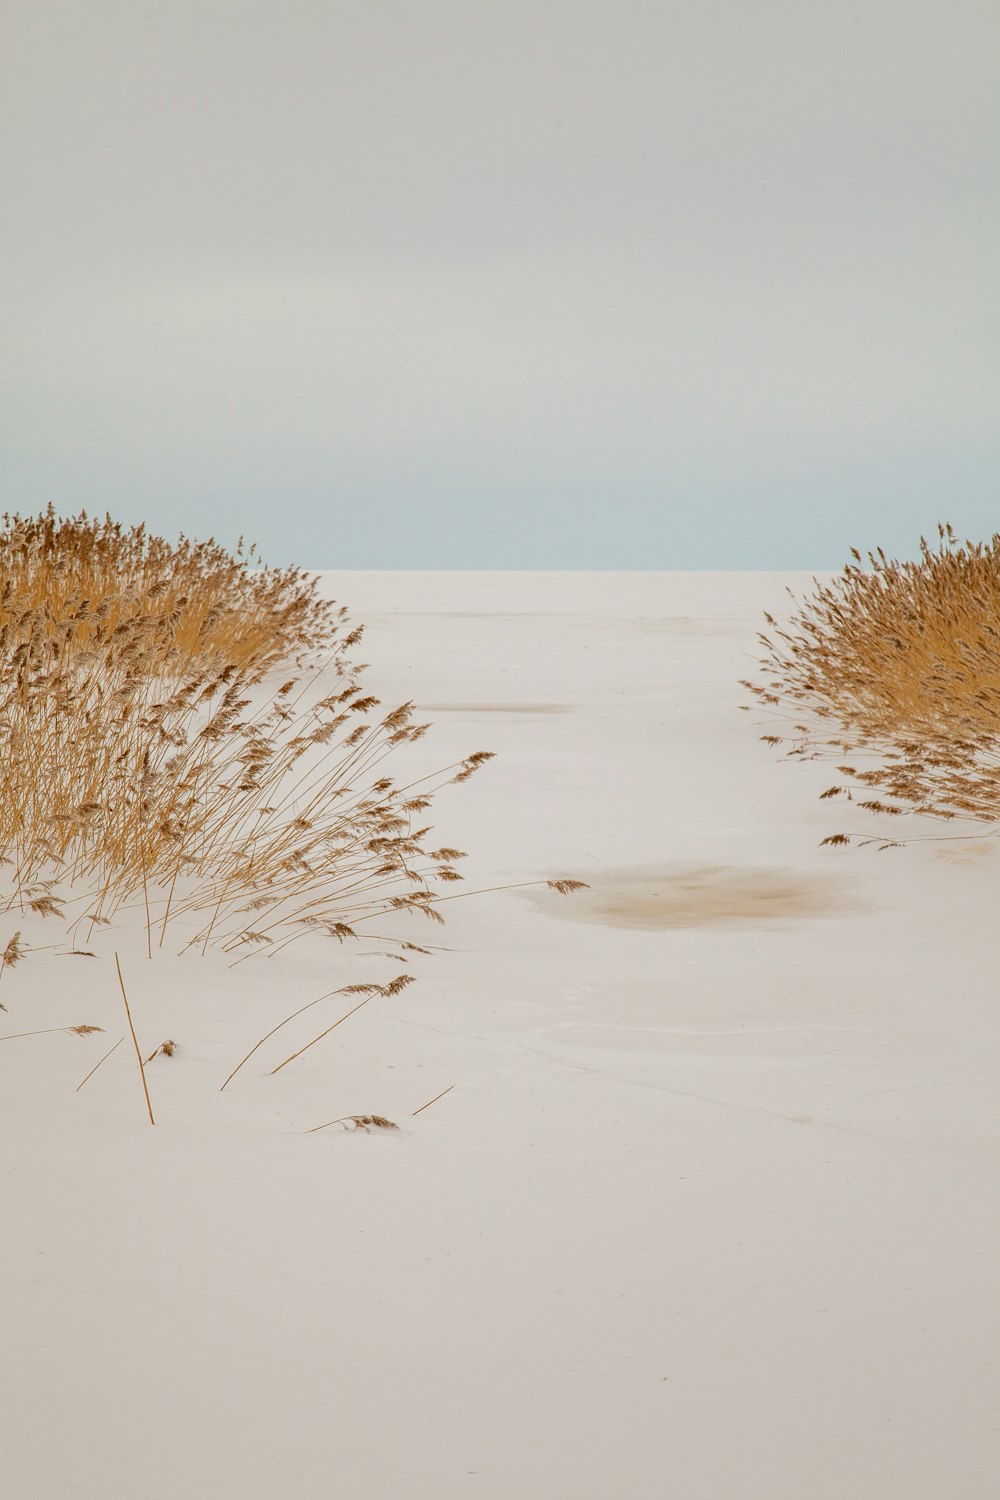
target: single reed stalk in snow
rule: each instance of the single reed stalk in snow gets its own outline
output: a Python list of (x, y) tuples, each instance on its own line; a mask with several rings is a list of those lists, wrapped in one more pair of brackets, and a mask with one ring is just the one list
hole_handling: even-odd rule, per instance
[(141, 1053), (132, 1021), (127, 994), (125, 988), (118, 953), (114, 955), (129, 1027), (134, 1045), (151, 1125), (155, 1124)]
[(279, 1030), (298, 1016), (327, 998), (342, 991), (337, 990), (323, 995), (305, 1005), (285, 1018), (258, 1040), (250, 1050), (237, 1065), (221, 1086), (219, 1092), (223, 1091), (245, 1064), (264, 1043)]
[(347, 995), (363, 994), (365, 999), (295, 1053), (271, 1070), (272, 1075), (304, 1053), (352, 1015), (377, 994), (385, 998), (393, 998), (409, 985), (416, 982), (414, 976), (402, 973), (385, 985), (373, 983), (356, 984), (344, 987), (337, 992)]
[(75, 1091), (80, 1091), (84, 1085), (96, 1072), (121, 1044), (124, 1040), (124, 1036), (118, 1040), (100, 1060), (88, 1073), (77, 1087)]
[(440, 1093), (412, 1112), (412, 1116), (415, 1116), (428, 1108), (438, 1100), (442, 1098), (453, 1089), (456, 1085), (451, 1085)]
[(276, 1073), (299, 1057), (341, 1024), (358, 1010), (367, 1004), (372, 997), (368, 996), (329, 1027), (296, 1052), (291, 1055), (271, 1071), (272, 1075)]

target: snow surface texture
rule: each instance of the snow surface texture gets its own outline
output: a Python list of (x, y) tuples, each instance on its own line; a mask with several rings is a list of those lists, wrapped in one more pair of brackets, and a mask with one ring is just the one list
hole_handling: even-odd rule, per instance
[[(449, 903), (447, 928), (411, 919), (405, 936), (449, 948), (412, 964), (418, 982), (392, 1000), (376, 999), (276, 1077), (268, 1071), (349, 1005), (327, 1000), (271, 1040), (221, 1095), (218, 1086), (254, 1040), (291, 1010), (339, 984), (402, 973), (374, 940), (353, 950), (311, 937), (273, 961), (144, 955), (144, 931), (115, 933), (143, 1055), (170, 1037), (178, 1046), (147, 1067), (157, 1124), (150, 1128), (129, 1042), (77, 1093), (77, 1083), (124, 1028), (113, 962), (36, 953), (3, 977), (0, 1032), (93, 1023), (104, 1035), (44, 1035), (1, 1044), (4, 1304), (0, 1417), (4, 1493), (19, 1500), (325, 1500), (354, 1493), (368, 1500), (660, 1500), (992, 1500), (1000, 1464), (998, 1109), (1000, 1026), (992, 960), (997, 856), (991, 845), (926, 842), (901, 850), (818, 848), (853, 810), (816, 796), (837, 777), (830, 764), (790, 761), (758, 742), (769, 729), (736, 682), (755, 673), (763, 609), (779, 614), (807, 575), (342, 574), (326, 575), (331, 592), (366, 626), (364, 684), (390, 707), (412, 696), (436, 726), (421, 744), (430, 770), (484, 747), (499, 756), (469, 784), (440, 795), (431, 813), (440, 840), (464, 848), (467, 887), (561, 875), (590, 881), (586, 893), (508, 892)], [(307, 1130), (348, 1114), (382, 1114), (399, 1130)]]

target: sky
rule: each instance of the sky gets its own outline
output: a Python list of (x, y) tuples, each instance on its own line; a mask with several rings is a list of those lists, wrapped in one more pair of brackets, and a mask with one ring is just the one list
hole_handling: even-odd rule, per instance
[(3, 0), (0, 15), (0, 142), (5, 224), (0, 249), (0, 510), (110, 513), (164, 533), (258, 540), (267, 561), (317, 568), (682, 569), (840, 569), (853, 545), (911, 557), (940, 520), (977, 539), (1000, 531), (1000, 232), (1000, 9), (987, 0), (307, 0)]

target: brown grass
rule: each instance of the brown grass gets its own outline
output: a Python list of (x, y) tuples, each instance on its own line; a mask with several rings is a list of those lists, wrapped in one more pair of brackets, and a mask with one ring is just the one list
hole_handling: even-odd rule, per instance
[[(7, 969), (15, 966), (25, 955), (26, 950), (21, 941), (21, 932), (16, 930), (6, 944), (0, 955), (0, 982)], [(0, 1003), (0, 1010), (6, 1011), (6, 1005)]]
[[(254, 549), (232, 555), (214, 543), (175, 543), (84, 518), (9, 517), (0, 536), (0, 856), (9, 872), (8, 906), (37, 916), (68, 917), (90, 939), (122, 912), (138, 908), (150, 953), (185, 918), (190, 948), (234, 953), (276, 951), (306, 931), (322, 931), (344, 943), (375, 916), (400, 910), (443, 921), (434, 908), (437, 885), (459, 881), (462, 850), (430, 847), (430, 825), (414, 826), (437, 790), (448, 782), (464, 782), (492, 757), (478, 751), (433, 774), (399, 785), (381, 772), (387, 755), (419, 740), (430, 726), (414, 723), (411, 702), (386, 711), (362, 689), (350, 654), (363, 629), (316, 596), (314, 583), (298, 571), (249, 567)], [(299, 658), (284, 680), (268, 677), (279, 662)], [(7, 967), (20, 955), (15, 944), (3, 956)]]
[(28, 1032), (0, 1035), (0, 1041), (40, 1035), (53, 1034), (57, 1032), (81, 1036), (86, 1036), (103, 1031), (102, 1027), (90, 1024), (83, 1024), (74, 1026), (65, 1026), (45, 1028)]
[[(938, 526), (939, 546), (934, 551), (922, 537), (920, 561), (903, 563), (868, 552), (869, 570), (865, 570), (859, 551), (832, 584), (818, 587), (783, 630), (770, 614), (764, 615), (773, 634), (758, 636), (767, 653), (761, 663), (767, 682), (742, 684), (773, 715), (805, 718), (783, 734), (762, 736), (769, 744), (791, 744), (785, 755), (810, 758), (835, 757), (843, 781), (825, 789), (822, 798), (845, 797), (870, 813), (890, 817), (916, 812), (947, 820), (998, 821), (1000, 811), (1000, 533), (987, 544), (958, 541), (950, 525)], [(864, 769), (849, 763), (854, 756), (883, 762)], [(851, 841), (839, 832), (822, 841), (833, 846)], [(857, 789), (878, 791), (858, 801)], [(884, 847), (906, 840), (894, 836)]]
[(335, 605), (318, 597), (315, 579), (299, 569), (264, 567), (257, 560), (255, 547), (239, 543), (233, 554), (213, 540), (197, 543), (183, 536), (173, 543), (149, 533), (144, 525), (126, 528), (109, 518), (59, 518), (52, 507), (37, 516), (4, 515), (0, 538), (0, 629), (19, 628), (23, 638), (25, 617), (39, 613), (58, 629), (68, 650), (82, 650), (93, 640), (141, 617), (151, 623), (169, 622), (169, 630), (156, 638), (180, 674), (206, 661), (269, 668), (306, 650), (321, 649), (333, 640), (337, 616)]
[(369, 1002), (376, 994), (390, 999), (415, 980), (412, 975), (405, 974), (398, 976), (385, 986), (372, 983), (345, 987), (343, 994), (363, 993), (366, 997), (358, 1004), (271, 1070), (272, 1075), (280, 1071), (286, 1066), (296, 1060)]
[(122, 1036), (101, 1058), (98, 1063), (94, 1065), (77, 1086), (75, 1091), (78, 1093), (89, 1080), (117, 1049), (125, 1039)]
[(375, 1114), (349, 1115), (326, 1123), (320, 1126), (311, 1128), (307, 1133), (314, 1133), (340, 1123), (348, 1130), (361, 1130), (369, 1134), (372, 1129), (387, 1130), (398, 1130), (398, 1126), (390, 1120), (383, 1116)]
[(415, 1116), (427, 1109), (454, 1089), (455, 1085), (453, 1083), (411, 1113)]
[[(171, 542), (104, 520), (59, 520), (51, 510), (38, 518), (7, 517), (0, 533), (0, 862), (6, 881), (0, 908), (21, 914), (0, 955), (0, 978), (26, 954), (20, 928), (48, 918), (67, 925), (68, 953), (93, 957), (103, 935), (124, 923), (142, 924), (149, 959), (176, 932), (183, 951), (221, 950), (237, 963), (262, 954), (272, 958), (305, 933), (321, 933), (343, 944), (367, 937), (389, 945), (401, 962), (433, 950), (382, 930), (400, 915), (444, 923), (439, 904), (456, 899), (463, 851), (434, 839), (425, 815), (441, 787), (466, 782), (493, 757), (480, 749), (432, 773), (387, 777), (383, 762), (422, 739), (430, 724), (415, 722), (412, 701), (387, 709), (363, 690), (353, 652), (363, 636), (341, 609), (320, 599), (308, 574), (257, 566), (253, 549), (230, 554), (215, 543)], [(375, 996), (394, 996), (412, 981), (408, 973), (382, 985), (348, 985), (330, 993), (361, 996), (359, 1003), (270, 1070), (288, 1067)], [(142, 1059), (118, 955), (114, 956), (150, 1123), (155, 1124), (144, 1064), (174, 1051), (170, 1040)], [(288, 1015), (255, 1044), (223, 1083), (224, 1089), (269, 1037), (318, 1000)], [(379, 1116), (351, 1116), (349, 1128), (397, 1128)], [(548, 886), (564, 896), (582, 887), (577, 880), (518, 882)], [(117, 1041), (77, 1087), (82, 1088), (121, 1043)]]

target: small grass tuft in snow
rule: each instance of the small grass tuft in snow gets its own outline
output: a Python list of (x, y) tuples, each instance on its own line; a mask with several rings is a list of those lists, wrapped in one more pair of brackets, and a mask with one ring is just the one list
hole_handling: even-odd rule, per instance
[(144, 1065), (148, 1065), (152, 1061), (158, 1056), (163, 1055), (169, 1057), (173, 1057), (175, 1053), (177, 1044), (172, 1039), (168, 1039), (160, 1044), (144, 1061)]
[(314, 1133), (338, 1124), (351, 1131), (360, 1130), (369, 1133), (373, 1130), (398, 1130), (399, 1128), (395, 1123), (383, 1116), (375, 1114), (349, 1115), (313, 1128), (305, 1133)]

